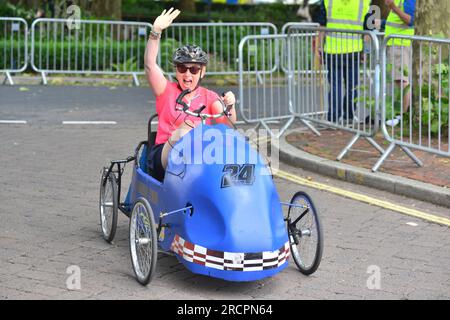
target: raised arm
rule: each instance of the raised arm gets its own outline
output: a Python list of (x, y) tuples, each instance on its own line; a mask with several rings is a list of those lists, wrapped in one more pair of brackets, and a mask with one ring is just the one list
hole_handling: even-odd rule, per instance
[(146, 47), (144, 61), (147, 79), (151, 88), (156, 97), (157, 96), (161, 95), (164, 91), (168, 82), (161, 69), (157, 64), (157, 57), (159, 49), (159, 44), (162, 31), (171, 25), (173, 21), (181, 12), (170, 7), (169, 11), (164, 10), (161, 15), (156, 18), (153, 24), (153, 27)]
[(400, 18), (406, 25), (410, 25), (412, 17), (408, 14), (406, 13), (400, 8), (395, 5), (394, 0), (385, 0), (385, 3), (389, 8), (391, 10), (400, 17)]

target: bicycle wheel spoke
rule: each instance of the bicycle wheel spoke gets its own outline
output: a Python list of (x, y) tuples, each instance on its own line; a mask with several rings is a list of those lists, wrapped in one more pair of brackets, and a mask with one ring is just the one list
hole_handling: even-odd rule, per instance
[(311, 200), (305, 193), (299, 192), (292, 198), (291, 202), (292, 206), (289, 208), (287, 220), (288, 224), (288, 230), (290, 234), (291, 251), (293, 259), (302, 273), (309, 274), (315, 271), (320, 263), (322, 248), (320, 225), (319, 225), (317, 213)]
[(132, 262), (137, 279), (142, 284), (146, 284), (149, 282), (154, 271), (154, 267), (156, 262), (156, 258), (157, 251), (155, 247), (156, 243), (154, 239), (156, 230), (154, 224), (149, 205), (144, 205), (143, 200), (138, 200), (133, 209), (130, 224), (130, 245)]

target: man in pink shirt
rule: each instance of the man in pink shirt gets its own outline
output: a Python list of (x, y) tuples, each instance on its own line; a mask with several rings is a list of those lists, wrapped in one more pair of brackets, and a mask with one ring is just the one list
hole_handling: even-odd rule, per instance
[[(174, 144), (184, 135), (201, 122), (201, 118), (189, 116), (182, 112), (176, 110), (176, 99), (182, 91), (189, 89), (190, 93), (185, 96), (183, 101), (193, 110), (199, 109), (202, 105), (206, 106), (205, 113), (212, 114), (223, 113), (223, 107), (220, 98), (228, 106), (233, 106), (230, 111), (230, 121), (236, 122), (235, 97), (232, 92), (228, 92), (222, 97), (207, 89), (199, 86), (201, 80), (205, 75), (208, 56), (200, 47), (193, 45), (187, 45), (177, 49), (173, 56), (173, 62), (176, 68), (176, 82), (171, 82), (167, 80), (157, 62), (157, 56), (159, 48), (159, 43), (162, 31), (170, 26), (175, 18), (179, 15), (181, 11), (172, 9), (165, 10), (155, 19), (146, 50), (145, 61), (146, 75), (151, 88), (156, 97), (156, 110), (158, 114), (158, 125), (156, 141), (148, 153), (148, 169), (150, 174), (162, 182), (168, 161), (168, 156)], [(219, 123), (229, 123), (225, 116), (215, 119)]]

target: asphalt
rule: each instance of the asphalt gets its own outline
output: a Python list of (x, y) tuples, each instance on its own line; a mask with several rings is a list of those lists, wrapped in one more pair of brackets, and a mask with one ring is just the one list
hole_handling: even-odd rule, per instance
[[(155, 277), (149, 286), (143, 287), (135, 281), (129, 254), (129, 220), (123, 215), (119, 215), (116, 236), (112, 245), (102, 240), (98, 215), (98, 192), (101, 168), (112, 160), (132, 154), (137, 143), (145, 137), (148, 117), (154, 112), (154, 97), (146, 87), (60, 86), (18, 86), (0, 86), (0, 119), (28, 120), (26, 124), (1, 124), (0, 215), (0, 300), (27, 299), (152, 299), (185, 301), (186, 296), (193, 300), (218, 299), (263, 300), (354, 299), (450, 299), (449, 236), (447, 224), (431, 222), (414, 215), (397, 214), (392, 208), (379, 206), (306, 185), (281, 177), (282, 171), (299, 178), (306, 175), (314, 182), (330, 180), (281, 163), (279, 175), (273, 176), (280, 200), (288, 202), (297, 191), (307, 192), (314, 200), (325, 235), (323, 256), (319, 270), (309, 277), (301, 275), (293, 262), (282, 272), (273, 277), (253, 282), (237, 283), (192, 274), (174, 257), (159, 252)], [(450, 210), (427, 203), (388, 194), (379, 190), (330, 181), (334, 185), (345, 185), (350, 192), (357, 188), (360, 193), (416, 208), (425, 214), (435, 214), (447, 218)], [(314, 153), (321, 151), (321, 139), (330, 140), (330, 135), (341, 132), (324, 130), (320, 139), (302, 130), (296, 137), (289, 133), (286, 139)], [(86, 125), (68, 125), (61, 122), (68, 120), (113, 120), (118, 124)], [(122, 188), (127, 188), (133, 171), (128, 166), (124, 172)], [(336, 157), (338, 147), (327, 147), (326, 151)], [(73, 288), (73, 279), (78, 274), (80, 289)], [(342, 162), (362, 154), (352, 151)], [(388, 170), (395, 162), (388, 162), (380, 171)], [(335, 144), (346, 143), (348, 138), (336, 139)], [(415, 168), (409, 161), (403, 161), (404, 167)], [(430, 172), (436, 180), (440, 174)], [(244, 130), (251, 125), (241, 125)], [(293, 145), (295, 156), (299, 153)]]
[[(280, 160), (288, 164), (341, 180), (378, 189), (445, 207), (450, 208), (450, 159), (423, 152), (414, 152), (425, 165), (420, 168), (398, 148), (375, 173), (371, 169), (381, 155), (363, 139), (358, 142), (340, 162), (336, 158), (353, 136), (347, 132), (331, 129), (321, 131), (321, 136), (317, 136), (310, 132), (302, 129), (295, 129), (280, 137), (278, 151), (280, 155)], [(381, 137), (376, 137), (382, 147), (386, 149)]]
[[(381, 155), (364, 140), (360, 140), (340, 162), (335, 160), (338, 155), (352, 138), (350, 133), (333, 129), (321, 130), (321, 136), (317, 136), (301, 127), (288, 132), (281, 137), (279, 143), (280, 160), (288, 164), (345, 181), (378, 189), (445, 207), (450, 208), (450, 159), (419, 151), (415, 153), (425, 165), (419, 169), (401, 150), (397, 149), (374, 174), (371, 169)], [(136, 114), (136, 119), (148, 113), (147, 106), (152, 104), (153, 97), (146, 88), (132, 87), (131, 79), (112, 79), (116, 87), (103, 87), (99, 78), (99, 87), (59, 86), (58, 95), (54, 95), (54, 87), (28, 86), (27, 92), (20, 92), (21, 85), (39, 84), (39, 77), (16, 78), (17, 86), (2, 86), (2, 103), (9, 106), (12, 111), (2, 110), (3, 118), (25, 119), (34, 123), (52, 122), (52, 117), (56, 117), (59, 123), (61, 114), (61, 101), (75, 100), (74, 110), (69, 110), (65, 120), (70, 120), (74, 117), (80, 118), (78, 113), (83, 111), (85, 117), (99, 108), (103, 120), (117, 120), (110, 117), (114, 116), (137, 123), (142, 121), (130, 119), (130, 114)], [(124, 100), (128, 91), (133, 92), (133, 101)], [(376, 137), (380, 145), (386, 149), (386, 142), (380, 137)], [(53, 108), (55, 112), (49, 119), (47, 111)], [(91, 99), (90, 91), (97, 94), (95, 99)], [(121, 82), (128, 82), (129, 87), (123, 87)], [(30, 111), (29, 105), (33, 105), (34, 111)], [(90, 107), (85, 112), (83, 106)], [(112, 100), (110, 95), (117, 93)], [(22, 103), (28, 98), (29, 103)], [(138, 109), (130, 113), (130, 109)], [(78, 78), (73, 81), (83, 80)], [(134, 100), (140, 101), (133, 104)]]

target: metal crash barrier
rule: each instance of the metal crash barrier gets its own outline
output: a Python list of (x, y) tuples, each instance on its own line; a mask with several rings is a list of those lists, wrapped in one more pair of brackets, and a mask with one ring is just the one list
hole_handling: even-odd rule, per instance
[[(208, 75), (239, 75), (239, 110), (244, 121), (266, 129), (274, 137), (280, 137), (297, 118), (316, 134), (321, 135), (316, 126), (330, 127), (351, 132), (354, 136), (336, 159), (340, 161), (360, 138), (365, 139), (382, 155), (371, 170), (376, 172), (398, 145), (419, 167), (423, 164), (410, 149), (414, 149), (450, 157), (449, 139), (450, 39), (440, 39), (428, 37), (391, 35), (384, 39), (382, 49), (379, 44), (384, 35), (376, 32), (324, 28), (312, 23), (286, 23), (279, 35), (274, 24), (251, 22), (247, 23), (175, 23), (163, 32), (158, 55), (159, 65), (169, 77), (173, 76), (172, 55), (175, 49), (184, 44), (199, 44), (209, 55)], [(0, 17), (0, 72), (6, 75), (4, 83), (14, 84), (12, 74), (26, 71), (29, 61), (33, 70), (41, 74), (43, 83), (47, 85), (47, 74), (94, 74), (129, 75), (133, 77), (135, 84), (140, 85), (137, 76), (144, 74), (144, 54), (152, 24), (136, 22), (56, 19), (36, 19), (31, 26), (31, 40), (28, 40), (29, 30), (25, 19)], [(390, 145), (385, 152), (373, 139), (380, 128)], [(269, 126), (275, 122), (280, 126), (276, 131)]]
[(136, 75), (144, 73), (144, 54), (149, 33), (151, 29), (151, 25), (147, 23), (111, 21), (79, 20), (58, 19), (38, 19), (33, 22), (31, 29), (31, 65), (34, 70), (42, 75), (42, 82), (47, 85), (46, 74), (99, 74), (132, 75), (136, 85), (140, 84)]
[(288, 34), (294, 32), (295, 32), (295, 28), (308, 27), (320, 27), (320, 25), (319, 23), (309, 22), (288, 22), (282, 26), (281, 34)]
[[(286, 53), (286, 45), (287, 35), (257, 35), (255, 36), (247, 36), (243, 38), (239, 45), (239, 108), (242, 116), (246, 122), (256, 124), (256, 128), (262, 125), (273, 137), (280, 137), (295, 119), (295, 117), (290, 110), (289, 84), (288, 73), (284, 72), (281, 67), (281, 60)], [(285, 124), (277, 134), (269, 127), (269, 122), (286, 120)]]
[(291, 110), (292, 114), (300, 118), (315, 134), (320, 134), (311, 123), (343, 130), (354, 133), (354, 136), (338, 156), (336, 160), (341, 160), (356, 142), (361, 138), (365, 139), (381, 154), (385, 151), (372, 139), (378, 130), (379, 117), (380, 76), (379, 43), (376, 34), (366, 31), (332, 29), (320, 27), (293, 26), (289, 35), (288, 47), (290, 70), (290, 95), (292, 103)]
[[(379, 103), (380, 79), (379, 43), (376, 35), (367, 31), (356, 31), (321, 28), (314, 25), (292, 25), (285, 29), (290, 33), (284, 35), (264, 36), (247, 36), (240, 42), (239, 49), (240, 75), (239, 79), (240, 89), (240, 110), (246, 122), (264, 126), (275, 137), (267, 123), (271, 121), (287, 120), (276, 136), (281, 136), (297, 117), (314, 132), (321, 135), (312, 123), (344, 130), (354, 133), (354, 137), (340, 154), (338, 160), (342, 159), (359, 138), (364, 138), (381, 154), (385, 151), (372, 139), (378, 129), (380, 114)], [(346, 48), (342, 47), (348, 39), (352, 40)], [(338, 42), (340, 47), (332, 48)], [(367, 54), (362, 53), (365, 47)], [(343, 54), (337, 52), (349, 52)], [(263, 81), (257, 81), (259, 77)]]
[(172, 63), (172, 55), (175, 50), (182, 45), (187, 44), (195, 44), (201, 46), (204, 51), (208, 53), (209, 57), (208, 68), (207, 70), (209, 75), (236, 75), (239, 73), (238, 52), (238, 47), (241, 40), (248, 35), (262, 35), (277, 34), (277, 27), (271, 23), (247, 22), (249, 23), (174, 23), (167, 29), (163, 32), (161, 42), (159, 58), (159, 64), (164, 71), (172, 76), (175, 74)]
[(0, 17), (0, 73), (5, 73), (6, 75), (3, 85), (7, 80), (12, 86), (14, 83), (11, 74), (14, 73), (19, 73), (25, 71), (28, 65), (28, 26), (26, 20), (19, 18), (14, 18)]
[(450, 120), (449, 109), (449, 99), (450, 83), (449, 79), (450, 45), (450, 39), (442, 39), (414, 36), (403, 36), (391, 35), (384, 40), (382, 54), (383, 63), (382, 78), (383, 95), (382, 130), (386, 140), (390, 141), (390, 146), (371, 170), (376, 171), (398, 145), (419, 167), (423, 165), (410, 149), (415, 149), (448, 157), (450, 156), (449, 142), (450, 138), (449, 124)]

